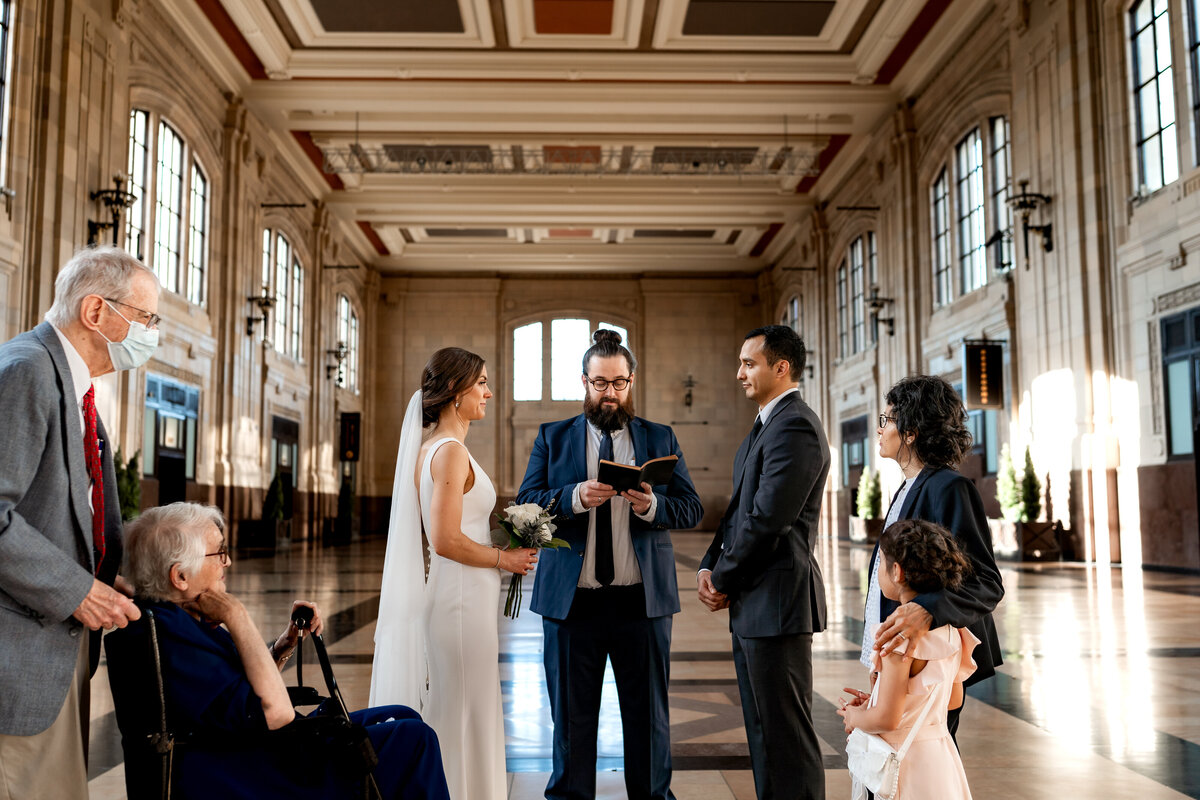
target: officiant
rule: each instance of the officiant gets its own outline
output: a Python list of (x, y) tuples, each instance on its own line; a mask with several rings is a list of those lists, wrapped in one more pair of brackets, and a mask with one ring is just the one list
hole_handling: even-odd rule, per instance
[[(672, 428), (634, 416), (632, 393), (636, 360), (616, 331), (598, 330), (583, 358), (584, 407), (581, 416), (541, 425), (516, 502), (555, 506), (557, 535), (569, 542), (571, 548), (541, 551), (530, 608), (543, 617), (545, 669), (553, 724), (553, 770), (544, 795), (551, 800), (590, 800), (595, 797), (598, 722), (605, 665), (611, 661), (621, 707), (626, 787), (629, 800), (672, 798), (668, 690), (672, 616), (680, 610), (670, 530), (692, 528), (701, 521), (703, 510)], [(679, 457), (668, 483), (620, 492), (596, 479), (601, 460), (640, 465), (651, 459), (673, 455)]]

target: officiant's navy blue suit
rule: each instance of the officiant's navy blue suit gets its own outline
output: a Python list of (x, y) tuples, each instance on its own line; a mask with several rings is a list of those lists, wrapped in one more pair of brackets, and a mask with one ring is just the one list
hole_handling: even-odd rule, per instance
[(587, 479), (587, 419), (583, 416), (541, 425), (517, 499), (518, 503), (554, 504), (558, 537), (569, 542), (571, 549), (545, 550), (540, 554), (530, 608), (542, 616), (546, 643), (544, 659), (554, 728), (553, 772), (546, 791), (546, 798), (591, 798), (595, 796), (597, 722), (605, 660), (611, 659), (621, 703), (626, 785), (629, 798), (670, 798), (670, 752), (667, 689), (672, 615), (680, 610), (676, 573), (670, 530), (692, 528), (701, 521), (703, 510), (672, 428), (636, 417), (628, 425), (637, 464), (662, 456), (680, 457), (669, 484), (654, 487), (658, 508), (650, 523), (629, 512), (629, 534), (643, 582), (638, 586), (616, 586), (578, 590), (592, 509), (576, 515), (573, 508), (574, 487)]

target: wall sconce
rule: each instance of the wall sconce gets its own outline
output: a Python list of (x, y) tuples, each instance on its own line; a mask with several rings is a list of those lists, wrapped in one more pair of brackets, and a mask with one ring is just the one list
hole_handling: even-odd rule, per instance
[(345, 342), (338, 341), (335, 349), (326, 350), (326, 354), (334, 359), (336, 363), (326, 365), (326, 375), (327, 379), (333, 379), (336, 374), (335, 384), (340, 387), (344, 386), (344, 363), (348, 355), (348, 349)]
[(685, 387), (685, 392), (683, 400), (684, 406), (690, 410), (693, 404), (693, 394), (692, 390), (697, 384), (690, 372), (687, 377), (683, 382), (683, 386)]
[(247, 324), (246, 331), (247, 336), (253, 336), (255, 323), (260, 322), (264, 322), (264, 328), (269, 316), (270, 309), (275, 305), (275, 299), (269, 292), (269, 287), (264, 284), (259, 295), (247, 297), (247, 301), (255, 306), (259, 309), (261, 316), (247, 316), (246, 320)]
[(811, 380), (814, 376), (813, 356), (814, 358), (816, 350), (806, 347), (805, 350), (805, 359), (806, 363), (804, 368), (800, 377), (800, 381), (802, 384), (805, 380), (805, 373), (807, 373), (807, 378)]
[(1053, 251), (1052, 223), (1048, 222), (1041, 225), (1032, 225), (1029, 221), (1032, 212), (1044, 205), (1048, 205), (1051, 201), (1050, 197), (1043, 194), (1027, 191), (1028, 180), (1020, 180), (1019, 185), (1021, 191), (1007, 200), (1010, 207), (1018, 212), (1020, 216), (1023, 230), (1025, 255), (1025, 269), (1029, 270), (1029, 236), (1030, 230), (1041, 235), (1043, 251), (1048, 253)]
[(123, 209), (130, 207), (137, 201), (137, 197), (123, 189), (125, 178), (119, 174), (113, 177), (114, 188), (92, 191), (89, 196), (91, 200), (98, 201), (107, 208), (111, 216), (111, 222), (99, 222), (92, 220), (88, 220), (88, 245), (92, 246), (98, 243), (100, 232), (112, 228), (112, 244), (116, 246), (118, 241), (121, 213)]
[(873, 328), (875, 339), (878, 340), (878, 329), (879, 323), (887, 323), (888, 336), (894, 336), (894, 316), (884, 318), (879, 315), (880, 311), (894, 303), (894, 299), (879, 296), (877, 286), (872, 284), (870, 296), (866, 297), (866, 304), (871, 311)]

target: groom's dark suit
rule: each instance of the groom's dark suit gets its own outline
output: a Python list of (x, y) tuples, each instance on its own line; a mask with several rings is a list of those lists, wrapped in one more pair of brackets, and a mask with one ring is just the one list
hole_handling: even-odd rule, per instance
[(541, 425), (516, 502), (547, 506), (553, 500), (558, 536), (569, 542), (571, 549), (545, 550), (540, 554), (530, 608), (542, 616), (546, 642), (544, 658), (554, 729), (553, 772), (546, 793), (546, 798), (590, 798), (595, 796), (597, 723), (605, 662), (611, 659), (621, 707), (628, 798), (670, 798), (670, 749), (667, 693), (672, 615), (681, 610), (670, 530), (691, 528), (700, 522), (703, 511), (672, 428), (635, 417), (627, 427), (637, 464), (672, 453), (680, 457), (669, 485), (653, 487), (658, 509), (650, 522), (629, 511), (628, 528), (642, 583), (589, 589), (579, 587), (593, 509), (576, 514), (572, 502), (576, 485), (589, 479), (586, 418), (582, 416)]
[(825, 797), (823, 764), (811, 714), (812, 675), (811, 656), (812, 634), (825, 628), (826, 608), (821, 570), (814, 553), (823, 488), (830, 465), (829, 447), (816, 414), (803, 402), (797, 391), (781, 397), (758, 434), (748, 436), (735, 455), (733, 496), (700, 568), (711, 570), (713, 587), (728, 596), (734, 656), (757, 791), (759, 799), (800, 800)]

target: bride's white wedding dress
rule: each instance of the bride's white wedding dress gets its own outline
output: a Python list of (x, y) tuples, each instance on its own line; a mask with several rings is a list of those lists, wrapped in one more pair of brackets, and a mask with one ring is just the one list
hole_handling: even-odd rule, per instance
[[(503, 715), (498, 662), (498, 620), (500, 577), (498, 569), (469, 567), (430, 552), (429, 576), (426, 583), (422, 525), (428, 531), (433, 490), (430, 461), (440, 447), (466, 447), (450, 437), (434, 441), (420, 466), (420, 499), (414, 482), (421, 443), (421, 392), (417, 392), (410, 401), (401, 436), (375, 640), (376, 644), (369, 705), (403, 704), (418, 710), (437, 734), (452, 800), (503, 800), (507, 795)], [(462, 533), (480, 544), (489, 544), (490, 516), (496, 500), (494, 485), (468, 452), (475, 482), (463, 498)]]
[[(455, 800), (502, 800), (507, 796), (503, 714), (498, 659), (497, 612), (501, 577), (497, 569), (466, 566), (431, 552), (426, 614), (429, 679), (429, 701), (423, 718), (438, 734), (451, 798)], [(475, 542), (490, 545), (490, 517), (497, 497), (491, 481), (468, 452), (475, 484), (463, 497), (462, 532)], [(422, 518), (428, 531), (433, 484), (430, 466), (434, 453), (442, 446), (465, 447), (456, 440), (448, 437), (431, 445), (421, 471), (420, 491)]]

